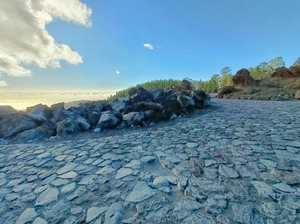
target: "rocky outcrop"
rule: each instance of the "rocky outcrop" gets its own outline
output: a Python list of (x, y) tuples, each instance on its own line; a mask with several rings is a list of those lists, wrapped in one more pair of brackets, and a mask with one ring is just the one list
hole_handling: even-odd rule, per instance
[(219, 91), (218, 96), (218, 98), (223, 98), (224, 96), (225, 95), (231, 93), (233, 93), (235, 91), (234, 87), (230, 86), (225, 86)]
[(298, 66), (294, 65), (296, 66), (292, 66), (288, 69), (295, 75), (292, 77), (300, 77), (300, 66)]
[(37, 126), (36, 122), (24, 114), (11, 114), (13, 115), (9, 115), (4, 118), (0, 120), (0, 138), (8, 138), (16, 135), (24, 131), (36, 128)]
[(272, 78), (277, 77), (287, 78), (294, 77), (295, 75), (294, 73), (287, 68), (283, 66), (284, 67), (277, 68), (271, 75)]
[(0, 116), (5, 115), (11, 114), (15, 114), (18, 113), (13, 107), (9, 106), (0, 106)]
[(185, 81), (182, 86), (174, 90), (165, 91), (157, 89), (150, 92), (141, 87), (131, 89), (129, 93), (129, 97), (115, 100), (110, 102), (106, 101), (100, 101), (81, 103), (80, 105), (71, 107), (66, 110), (63, 103), (54, 104), (50, 107), (40, 104), (33, 107), (27, 108), (26, 113), (14, 115), (5, 115), (0, 121), (0, 138), (14, 138), (20, 141), (41, 140), (46, 139), (52, 136), (66, 136), (73, 133), (91, 131), (99, 132), (103, 129), (112, 129), (118, 127), (123, 128), (135, 126), (148, 126), (153, 122), (157, 122), (169, 119), (191, 111), (196, 108), (203, 108), (209, 106), (211, 102), (210, 96), (201, 90), (192, 91), (190, 84)]
[(244, 68), (240, 70), (233, 76), (233, 81), (234, 87), (247, 87), (253, 85), (255, 82), (250, 73), (247, 69)]

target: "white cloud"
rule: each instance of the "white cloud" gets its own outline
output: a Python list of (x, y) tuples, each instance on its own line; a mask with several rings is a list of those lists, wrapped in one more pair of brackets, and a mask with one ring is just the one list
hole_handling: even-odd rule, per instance
[(151, 50), (153, 50), (154, 49), (152, 45), (148, 43), (145, 43), (143, 46)]
[(56, 18), (89, 27), (91, 26), (91, 19), (92, 10), (78, 0), (0, 0), (0, 28), (1, 32), (0, 39), (0, 72), (5, 73), (11, 76), (30, 76), (32, 72), (23, 66), (33, 63), (42, 68), (50, 67), (55, 68), (59, 68), (61, 59), (73, 64), (83, 63), (82, 57), (68, 46), (64, 44), (57, 43), (51, 35), (46, 31), (46, 25), (50, 23)]
[(120, 74), (120, 72), (118, 71), (116, 71), (116, 74)]
[(0, 87), (4, 87), (9, 85), (3, 80), (0, 80)]

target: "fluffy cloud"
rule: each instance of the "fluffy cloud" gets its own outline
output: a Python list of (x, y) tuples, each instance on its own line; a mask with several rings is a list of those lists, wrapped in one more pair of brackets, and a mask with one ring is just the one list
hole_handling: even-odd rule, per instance
[(73, 64), (82, 63), (82, 58), (78, 53), (73, 51), (68, 45), (57, 43), (51, 35), (46, 31), (46, 26), (56, 18), (88, 27), (92, 25), (90, 21), (92, 10), (78, 0), (0, 0), (0, 28), (1, 32), (0, 39), (0, 72), (4, 73), (11, 76), (31, 76), (31, 71), (24, 66), (33, 63), (42, 68), (50, 67), (55, 68), (59, 68), (61, 59)]
[(6, 81), (1, 80), (0, 81), (0, 87), (4, 87), (9, 85), (5, 82)]
[(116, 71), (116, 74), (120, 74), (120, 72), (118, 71)]
[(151, 50), (153, 50), (154, 49), (152, 45), (148, 43), (145, 43), (143, 46)]

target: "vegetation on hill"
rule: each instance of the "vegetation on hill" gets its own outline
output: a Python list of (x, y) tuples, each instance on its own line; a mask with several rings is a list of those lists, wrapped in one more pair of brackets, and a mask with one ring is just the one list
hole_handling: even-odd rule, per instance
[[(233, 78), (230, 67), (224, 67), (220, 72), (220, 74), (215, 74), (207, 81), (198, 80), (194, 80), (189, 78), (184, 78), (190, 82), (191, 82), (193, 89), (200, 89), (206, 91), (204, 92), (213, 93), (217, 92), (225, 86), (233, 86), (233, 82), (232, 78)], [(269, 78), (272, 73), (278, 68), (285, 66), (285, 62), (284, 62), (282, 57), (277, 57), (267, 62), (263, 62), (255, 67), (251, 67), (248, 69), (250, 73), (254, 80), (260, 80), (264, 79)], [(164, 90), (170, 89), (174, 85), (181, 86), (182, 80), (166, 79), (161, 80), (157, 80), (151, 81), (134, 86), (136, 87), (140, 86), (144, 88), (149, 91), (153, 90), (157, 88), (160, 88)], [(108, 100), (112, 100), (123, 97), (128, 97), (128, 93), (129, 89), (133, 87), (132, 87), (118, 91), (117, 91), (115, 95), (108, 96)], [(300, 58), (298, 58), (293, 65), (300, 65)]]

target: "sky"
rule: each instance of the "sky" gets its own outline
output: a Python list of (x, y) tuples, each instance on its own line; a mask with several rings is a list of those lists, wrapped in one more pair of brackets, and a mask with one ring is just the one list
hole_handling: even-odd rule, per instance
[(300, 0), (190, 0), (79, 0), (0, 0), (0, 90), (18, 91), (51, 90), (102, 90), (123, 89), (141, 83), (158, 79), (182, 79), (187, 77), (196, 80), (209, 80), (213, 74), (219, 74), (222, 68), (227, 66), (231, 68), (234, 75), (241, 68), (254, 67), (281, 55), (288, 68), (300, 55)]

